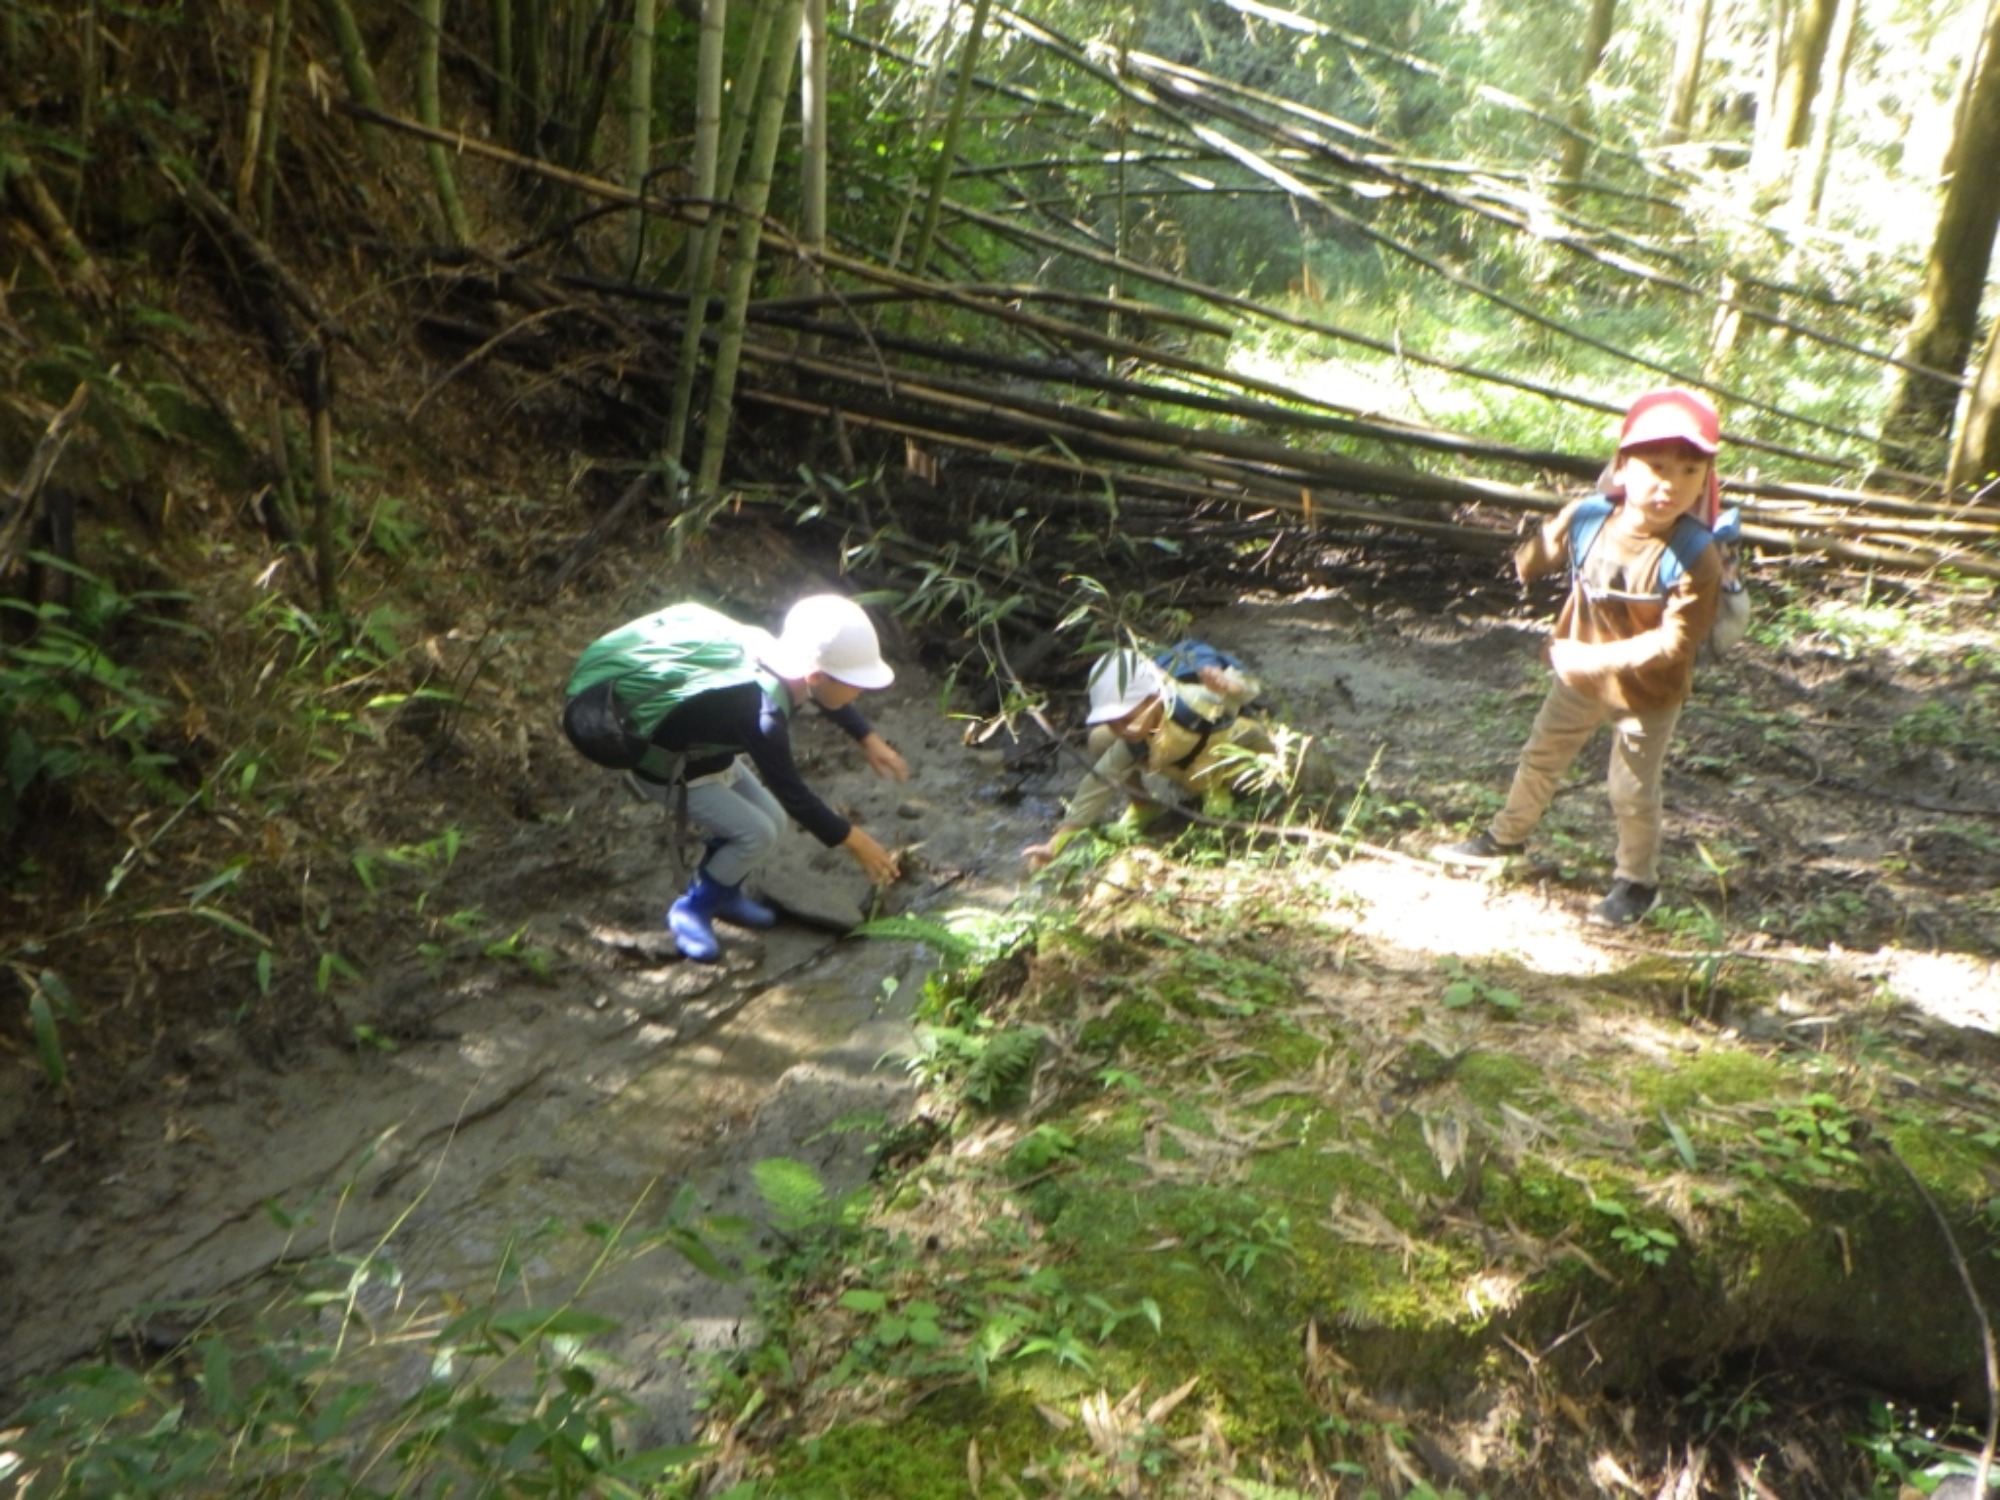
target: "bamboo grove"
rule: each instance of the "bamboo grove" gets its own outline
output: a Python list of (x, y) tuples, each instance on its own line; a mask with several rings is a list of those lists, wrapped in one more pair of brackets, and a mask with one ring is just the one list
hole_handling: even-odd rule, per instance
[[(1115, 6), (972, 3), (929, 13), (823, 2), (508, 0), (401, 8), (279, 4), (92, 15), (14, 6), (3, 33), (11, 117), (0, 150), (17, 242), (76, 308), (110, 305), (119, 234), (178, 210), (265, 344), (284, 399), (308, 411), (317, 454), (330, 444), (346, 330), (291, 258), (369, 259), (426, 287), (418, 332), (441, 382), (504, 366), (590, 406), (610, 435), (592, 461), (616, 483), (562, 577), (641, 503), (698, 518), (807, 467), (823, 502), (865, 514), (869, 475), (983, 486), (1000, 515), (1095, 507), (1168, 536), (1235, 527), (1489, 553), (1598, 472), (1607, 423), (1636, 386), (1671, 381), (1712, 390), (1726, 411), (1747, 538), (1766, 555), (1829, 558), (1880, 571), (1999, 578), (1995, 353), (1978, 338), (2000, 179), (1950, 170), (2000, 147), (2000, 3), (1960, 23), (1974, 44), (1948, 91), (1951, 126), (1928, 252), (1830, 220), (1828, 183), (1846, 71), (1891, 47), (1853, 0), (1807, 0), (1766, 36), (1767, 12), (1645, 16), (1592, 0), (1575, 50), (1524, 79), (1523, 42), (1483, 70), (1445, 7), (1408, 22), (1227, 0), (1160, 22)], [(1326, 283), (1362, 264), (1384, 303), (1451, 305), (1480, 335), (1356, 316)], [(1764, 94), (1740, 131), (1701, 59), (1729, 40), (1765, 70)], [(334, 478), (316, 463), (308, 514), (283, 524), (319, 546), (324, 602), (338, 607), (324, 525)], [(102, 375), (79, 356), (38, 362), (44, 414)], [(1470, 393), (1446, 419), (1380, 399), (1381, 379)], [(1605, 313), (1640, 306), (1697, 333), (1677, 345), (1632, 336)], [(1358, 362), (1379, 378), (1359, 396), (1294, 375)], [(1544, 33), (1576, 41), (1578, 17), (1541, 5)], [(1660, 41), (1643, 79), (1625, 34)], [(1288, 350), (1288, 368), (1240, 357), (1246, 344)], [(1815, 399), (1829, 364), (1844, 371), (1844, 399)], [(1459, 36), (1453, 48), (1404, 46), (1409, 33)]]

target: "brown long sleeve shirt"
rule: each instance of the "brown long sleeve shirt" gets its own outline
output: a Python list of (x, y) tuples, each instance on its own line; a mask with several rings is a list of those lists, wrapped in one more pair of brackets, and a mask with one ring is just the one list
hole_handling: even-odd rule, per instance
[[(1554, 623), (1552, 640), (1575, 642), (1580, 649), (1566, 653), (1562, 681), (1573, 690), (1617, 708), (1640, 712), (1658, 711), (1682, 703), (1691, 691), (1695, 657), (1715, 620), (1721, 599), (1722, 563), (1715, 547), (1705, 548), (1671, 590), (1661, 596), (1659, 570), (1667, 554), (1667, 538), (1647, 536), (1631, 524), (1622, 504), (1603, 523)], [(1570, 524), (1580, 501), (1569, 504), (1520, 544), (1513, 561), (1523, 582), (1570, 566)]]

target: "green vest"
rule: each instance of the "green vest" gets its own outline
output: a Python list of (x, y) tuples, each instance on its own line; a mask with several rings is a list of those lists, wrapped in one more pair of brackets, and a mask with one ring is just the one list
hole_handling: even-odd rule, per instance
[[(759, 653), (772, 643), (769, 634), (697, 603), (680, 603), (635, 619), (600, 637), (583, 652), (567, 683), (566, 698), (609, 682), (621, 716), (635, 736), (649, 740), (662, 721), (681, 704), (700, 694), (756, 681), (770, 699), (789, 713), (791, 697), (775, 674), (760, 664)], [(729, 750), (728, 746), (690, 746), (684, 753), (695, 756)], [(652, 763), (663, 753), (656, 751), (646, 757)]]

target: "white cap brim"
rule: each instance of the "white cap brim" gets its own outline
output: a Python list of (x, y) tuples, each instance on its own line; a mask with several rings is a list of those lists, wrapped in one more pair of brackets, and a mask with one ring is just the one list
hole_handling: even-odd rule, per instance
[(825, 676), (849, 686), (871, 691), (886, 688), (894, 682), (895, 673), (885, 662), (879, 661), (857, 667), (845, 667), (837, 671), (824, 668), (818, 668)]

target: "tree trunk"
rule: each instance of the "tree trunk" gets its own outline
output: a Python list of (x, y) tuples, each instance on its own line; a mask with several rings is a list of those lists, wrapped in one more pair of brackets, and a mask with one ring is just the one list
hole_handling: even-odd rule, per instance
[(1661, 143), (1667, 146), (1684, 142), (1691, 132), (1705, 54), (1712, 0), (1684, 0), (1678, 34), (1667, 108), (1663, 120)]
[(1966, 416), (1953, 452), (1947, 484), (1954, 493), (1961, 486), (1984, 484), (2000, 474), (2000, 318), (1996, 318), (1977, 380), (1972, 391)]
[(1804, 201), (1808, 223), (1817, 220), (1829, 171), (1833, 139), (1857, 36), (1859, 0), (1837, 0), (1837, 10), (1828, 50), (1834, 64), (1831, 78), (1823, 92), (1821, 106), (1815, 115), (1811, 147), (1807, 153), (1795, 195)]
[(567, 144), (564, 165), (580, 170), (594, 160), (596, 139), (611, 93), (617, 53), (614, 37), (626, 11), (636, 0), (604, 0), (586, 27), (581, 10), (572, 16), (575, 67), (573, 91), (564, 96), (563, 111), (577, 122)]
[(325, 613), (338, 621), (344, 621), (339, 584), (339, 562), (335, 531), (335, 511), (338, 503), (334, 482), (331, 411), (333, 379), (325, 344), (315, 341), (304, 350), (305, 363), (304, 376), (311, 434), (314, 555), (321, 606)]
[[(627, 133), (627, 186), (637, 197), (645, 198), (651, 153), (651, 130), (653, 110), (653, 60), (655, 44), (655, 0), (634, 0), (630, 61)], [(643, 206), (633, 209), (628, 222), (627, 255), (630, 275), (637, 279), (644, 253), (646, 211)]]
[[(416, 90), (419, 119), (434, 129), (442, 129), (439, 93), (438, 59), (441, 40), (443, 0), (420, 0), (420, 39)], [(453, 244), (464, 245), (471, 241), (470, 227), (457, 192), (445, 147), (432, 141), (424, 148), (448, 233)]]
[(1574, 92), (1568, 112), (1569, 133), (1564, 137), (1559, 172), (1559, 182), (1553, 195), (1559, 203), (1573, 196), (1574, 190), (1566, 185), (1577, 181), (1583, 174), (1589, 155), (1588, 134), (1593, 116), (1589, 94), (1590, 83), (1602, 61), (1615, 24), (1616, 0), (1591, 0), (1580, 47)]
[(783, 0), (759, 101), (755, 131), (741, 187), (740, 204), (731, 269), (704, 421), (702, 457), (690, 505), (711, 500), (718, 488), (730, 427), (735, 377), (746, 325), (746, 313), (757, 270), (757, 253), (784, 116), (804, 0)]
[(1782, 192), (1791, 181), (1797, 151), (1807, 143), (1814, 99), (1818, 92), (1838, 0), (1799, 0), (1785, 35), (1772, 37), (1778, 52), (1769, 114), (1760, 121), (1750, 163), (1751, 182), (1759, 197), (1766, 200)]
[[(1944, 196), (1927, 259), (1925, 281), (1915, 315), (1898, 351), (1902, 359), (1935, 371), (1962, 372), (1975, 336), (1980, 302), (2000, 222), (2000, 174), (1992, 166), (2000, 157), (2000, 0), (1993, 0), (1981, 44), (1978, 65), (1967, 78), (1968, 91), (1947, 160)], [(1881, 460), (1893, 467), (1933, 472), (1942, 470), (1960, 384), (1912, 372), (1902, 373), (1883, 422)]]
[(992, 0), (974, 0), (974, 13), (961, 53), (956, 85), (937, 159), (934, 164), (924, 214), (910, 264), (912, 275), (925, 276), (946, 185), (956, 157), (957, 142), (972, 89), (970, 84)]

